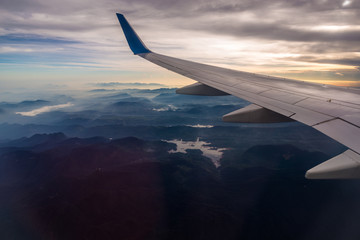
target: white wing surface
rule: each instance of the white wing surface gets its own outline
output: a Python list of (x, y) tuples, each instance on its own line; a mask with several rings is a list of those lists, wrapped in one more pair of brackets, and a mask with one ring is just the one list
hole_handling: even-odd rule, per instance
[(307, 171), (306, 177), (314, 179), (360, 178), (360, 90), (356, 89), (333, 86), (299, 81), (222, 68), (175, 58), (155, 53), (149, 50), (141, 40), (122, 14), (117, 15), (129, 45), (134, 54), (162, 67), (199, 82), (177, 90), (180, 94), (208, 95), (213, 96), (230, 94), (253, 103), (252, 105), (228, 114), (223, 117), (223, 121), (240, 122), (279, 122), (296, 120), (314, 128), (348, 147), (347, 151)]

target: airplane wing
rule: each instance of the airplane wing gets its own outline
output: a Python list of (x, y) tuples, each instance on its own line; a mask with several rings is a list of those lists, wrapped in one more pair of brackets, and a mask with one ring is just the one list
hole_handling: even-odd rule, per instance
[(350, 148), (341, 154), (307, 171), (306, 178), (313, 179), (327, 179), (360, 178), (360, 90), (356, 89), (299, 81), (228, 69), (194, 62), (154, 53), (148, 49), (122, 14), (116, 13), (130, 48), (134, 54), (162, 67), (197, 81), (197, 83), (178, 89), (176, 93), (185, 94), (214, 96), (230, 94), (248, 101), (253, 104), (223, 116), (223, 121), (234, 122), (247, 122), (266, 123), (273, 122), (298, 121), (314, 128)]

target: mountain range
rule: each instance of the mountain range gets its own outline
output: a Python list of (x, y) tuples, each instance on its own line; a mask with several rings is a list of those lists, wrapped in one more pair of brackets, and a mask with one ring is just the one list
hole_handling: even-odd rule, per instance
[[(358, 239), (360, 231), (356, 223), (360, 215), (359, 200), (359, 182), (355, 180), (341, 181), (337, 180), (323, 181), (305, 180), (304, 175), (306, 170), (345, 150), (343, 146), (310, 128), (298, 123), (264, 124), (229, 124), (221, 122), (222, 115), (244, 106), (249, 103), (229, 96), (213, 98), (175, 95), (174, 89), (90, 91), (81, 97), (63, 96), (59, 99), (23, 100), (16, 102), (1, 102), (0, 108), (5, 110), (0, 115), (0, 194), (5, 197), (0, 198), (0, 239), (231, 239)], [(222, 149), (219, 165), (215, 167), (213, 159), (205, 156), (203, 147), (178, 152), (176, 141), (194, 145), (200, 140), (213, 150)], [(31, 116), (20, 116), (16, 111), (31, 111), (37, 108), (70, 102), (71, 106)]]

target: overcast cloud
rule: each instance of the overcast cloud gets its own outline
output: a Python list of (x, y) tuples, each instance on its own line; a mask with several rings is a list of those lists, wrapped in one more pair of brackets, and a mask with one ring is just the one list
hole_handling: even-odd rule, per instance
[[(292, 76), (298, 78), (320, 80), (359, 81), (360, 47), (360, 0), (295, 0), (289, 1), (271, 0), (267, 1), (253, 0), (232, 1), (214, 0), (179, 0), (108, 0), (102, 1), (88, 0), (78, 1), (66, 0), (62, 1), (42, 0), (0, 0), (0, 69), (3, 73), (4, 82), (27, 76), (16, 75), (11, 72), (17, 68), (26, 73), (29, 68), (39, 70), (43, 68), (83, 69), (90, 77), (82, 77), (92, 82), (107, 81), (111, 82), (121, 79), (126, 83), (135, 78), (144, 81), (164, 83), (166, 78), (174, 78), (174, 75), (166, 75), (162, 70), (133, 56), (127, 46), (114, 12), (122, 12), (151, 49), (157, 52), (226, 67), (269, 74)], [(104, 79), (95, 79), (94, 74), (85, 71), (98, 71), (102, 71)], [(52, 73), (48, 73), (43, 79), (51, 78)], [(77, 77), (69, 73), (71, 81)]]

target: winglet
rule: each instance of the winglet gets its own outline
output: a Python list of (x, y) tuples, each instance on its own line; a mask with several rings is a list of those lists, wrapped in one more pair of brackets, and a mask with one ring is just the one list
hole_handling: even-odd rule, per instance
[(130, 48), (135, 55), (143, 53), (147, 53), (151, 52), (145, 45), (139, 37), (131, 26), (123, 15), (119, 13), (116, 13), (117, 16), (124, 33)]

